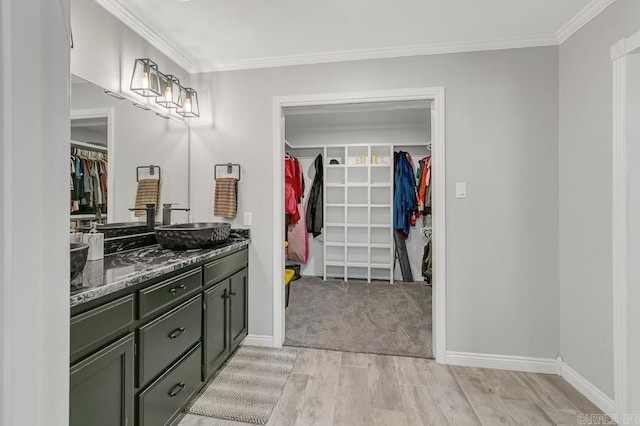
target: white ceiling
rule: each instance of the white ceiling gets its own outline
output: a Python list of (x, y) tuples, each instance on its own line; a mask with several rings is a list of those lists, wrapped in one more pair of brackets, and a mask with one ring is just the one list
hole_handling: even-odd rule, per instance
[(191, 72), (197, 72), (396, 56), (463, 51), (485, 50), (558, 44), (615, 0), (329, 0), (312, 2), (303, 0), (95, 0)]

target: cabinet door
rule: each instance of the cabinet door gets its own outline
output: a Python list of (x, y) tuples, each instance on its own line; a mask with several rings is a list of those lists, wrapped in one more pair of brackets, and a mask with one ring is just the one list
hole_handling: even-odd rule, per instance
[(88, 425), (97, 426), (124, 426), (133, 425), (134, 370), (134, 338), (132, 333), (72, 366), (70, 370), (70, 426), (84, 426)]
[(229, 280), (228, 279), (219, 283), (204, 293), (204, 335), (205, 339), (204, 356), (204, 370), (203, 379), (210, 377), (225, 360), (230, 351), (229, 346), (229, 340), (227, 331), (228, 327), (228, 317), (227, 302), (229, 286)]
[(248, 286), (248, 270), (246, 268), (231, 276), (230, 281), (229, 306), (231, 350), (233, 351), (240, 343), (247, 334), (248, 328), (248, 308), (247, 304)]

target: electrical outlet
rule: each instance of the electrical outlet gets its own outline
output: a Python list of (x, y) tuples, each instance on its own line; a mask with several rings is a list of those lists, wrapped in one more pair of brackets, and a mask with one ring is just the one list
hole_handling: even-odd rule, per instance
[(244, 225), (247, 226), (251, 226), (252, 224), (252, 213), (250, 212), (245, 212), (244, 215)]

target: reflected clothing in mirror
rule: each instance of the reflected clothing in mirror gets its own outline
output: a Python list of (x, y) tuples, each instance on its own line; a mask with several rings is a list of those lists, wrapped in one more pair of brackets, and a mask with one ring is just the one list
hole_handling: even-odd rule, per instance
[(70, 186), (71, 204), (70, 209), (71, 213), (95, 213), (99, 211), (104, 214), (107, 210), (107, 196), (108, 192), (107, 181), (108, 165), (106, 153), (84, 149), (71, 148), (70, 165)]

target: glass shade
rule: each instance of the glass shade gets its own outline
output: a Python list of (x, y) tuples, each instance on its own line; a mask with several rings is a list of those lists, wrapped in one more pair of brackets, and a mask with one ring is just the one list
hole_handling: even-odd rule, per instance
[(176, 110), (177, 113), (185, 117), (199, 117), (199, 108), (197, 96), (197, 92), (191, 88), (180, 87), (181, 93), (181, 98), (182, 106), (178, 107)]
[(180, 84), (179, 80), (174, 75), (165, 75), (160, 72), (160, 83), (161, 95), (155, 98), (157, 103), (167, 108), (178, 108), (182, 106)]
[(149, 59), (136, 59), (133, 72), (130, 89), (139, 94), (146, 97), (152, 97), (161, 96), (160, 87), (160, 79), (157, 64)]

